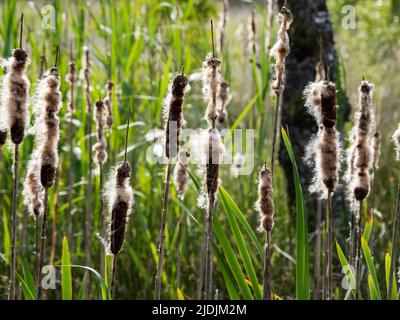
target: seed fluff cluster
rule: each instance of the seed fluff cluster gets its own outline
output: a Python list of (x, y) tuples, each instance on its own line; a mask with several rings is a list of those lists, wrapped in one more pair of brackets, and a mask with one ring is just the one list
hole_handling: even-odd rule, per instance
[(264, 165), (261, 170), (259, 174), (258, 199), (255, 205), (256, 211), (258, 211), (260, 216), (260, 226), (258, 230), (268, 232), (272, 231), (274, 224), (274, 217), (275, 209), (273, 199), (273, 182), (271, 170)]
[(107, 196), (107, 200), (111, 213), (109, 220), (109, 250), (113, 255), (117, 255), (120, 251), (124, 242), (126, 226), (128, 221), (129, 216), (134, 205), (133, 192), (130, 184), (131, 168), (128, 162), (122, 162), (112, 169), (106, 186), (107, 190), (106, 194)]
[(40, 180), (43, 187), (48, 188), (52, 186), (54, 182), (55, 174), (58, 163), (58, 154), (57, 149), (59, 138), (59, 121), (58, 114), (61, 104), (60, 79), (58, 69), (55, 67), (49, 70), (39, 82), (37, 90), (37, 99), (35, 108), (36, 124), (38, 147), (38, 163), (40, 167)]
[(204, 99), (208, 102), (208, 105), (205, 113), (205, 117), (211, 127), (215, 128), (215, 121), (218, 115), (217, 110), (218, 99), (220, 95), (221, 85), (221, 69), (220, 71), (221, 61), (213, 56), (208, 56), (203, 64), (203, 78), (202, 76), (203, 84), (203, 95)]
[(191, 89), (187, 78), (182, 72), (174, 77), (170, 85), (168, 93), (164, 101), (164, 110), (165, 132), (165, 153), (167, 158), (171, 159), (177, 155), (179, 150), (179, 141), (178, 141), (181, 130), (185, 125), (185, 121), (183, 117), (183, 110), (184, 94)]
[(282, 7), (282, 8), (279, 14), (280, 27), (278, 33), (277, 41), (274, 45), (271, 50), (271, 54), (276, 61), (275, 68), (275, 75), (276, 79), (272, 84), (272, 88), (275, 92), (276, 95), (281, 94), (284, 90), (285, 64), (285, 60), (288, 55), (290, 51), (290, 46), (289, 41), (288, 30), (290, 26), (293, 21), (293, 16), (291, 12), (286, 7)]
[(355, 120), (354, 125), (350, 133), (350, 140), (351, 144), (347, 152), (347, 171), (345, 179), (348, 184), (348, 192), (350, 204), (353, 206), (355, 201), (363, 201), (368, 195), (370, 187), (370, 173), (373, 163), (373, 149), (371, 146), (371, 134), (374, 123), (374, 116), (372, 102), (373, 93), (374, 89), (374, 85), (368, 82), (363, 80), (359, 88), (359, 100), (358, 109), (355, 115)]
[(107, 117), (106, 121), (107, 127), (111, 130), (114, 120), (113, 121), (112, 108), (112, 90), (114, 86), (114, 83), (110, 81), (107, 84), (106, 88), (107, 92), (107, 96), (104, 101), (104, 103), (107, 109)]
[(306, 149), (305, 161), (313, 168), (314, 173), (312, 183), (309, 188), (309, 192), (318, 194), (321, 199), (327, 198), (328, 194), (335, 192), (338, 184), (341, 155), (341, 146), (339, 140), (339, 135), (335, 128), (337, 104), (336, 103), (336, 88), (334, 83), (327, 81), (320, 81), (309, 84), (306, 88), (304, 93), (305, 99), (305, 105), (308, 111), (315, 119), (319, 127), (319, 131), (311, 140)]
[(1, 97), (2, 102), (1, 115), (5, 117), (4, 125), (0, 129), (0, 146), (5, 143), (7, 136), (7, 130), (10, 134), (12, 143), (18, 146), (22, 141), (25, 134), (25, 128), (28, 121), (28, 115), (29, 93), (30, 83), (26, 75), (27, 66), (30, 64), (30, 60), (27, 51), (18, 47), (17, 49), (13, 50), (12, 56), (7, 60), (3, 60), (2, 65), (8, 70), (2, 81), (2, 92)]
[(104, 133), (104, 128), (106, 124), (106, 111), (105, 104), (102, 100), (98, 100), (95, 104), (95, 111), (94, 109), (95, 116), (95, 120), (97, 127), (96, 134), (97, 142), (93, 145), (93, 149), (95, 153), (95, 157), (96, 161), (99, 166), (103, 166), (107, 160), (108, 155), (107, 152), (107, 144)]

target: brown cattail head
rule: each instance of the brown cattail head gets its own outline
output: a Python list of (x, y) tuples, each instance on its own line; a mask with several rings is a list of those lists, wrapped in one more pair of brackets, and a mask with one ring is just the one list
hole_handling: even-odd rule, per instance
[(373, 136), (371, 141), (373, 153), (373, 168), (376, 169), (374, 170), (379, 169), (379, 162), (381, 154), (381, 138), (379, 132), (375, 132)]
[(175, 167), (174, 174), (174, 182), (176, 190), (180, 198), (183, 198), (187, 188), (188, 179), (188, 175), (187, 170), (188, 159), (190, 156), (189, 152), (182, 150), (180, 150), (178, 156), (178, 161)]
[(5, 107), (6, 127), (10, 134), (12, 143), (19, 145), (21, 143), (24, 137), (28, 114), (28, 99), (30, 83), (26, 75), (26, 69), (30, 62), (27, 51), (23, 49), (19, 48), (13, 50), (12, 56), (6, 61), (4, 61), (4, 64), (7, 68), (7, 73), (3, 80), (3, 93), (2, 91), (3, 106)]
[(285, 65), (285, 60), (288, 55), (290, 51), (290, 46), (288, 32), (287, 32), (290, 26), (293, 21), (293, 16), (291, 12), (286, 7), (282, 7), (282, 8), (279, 14), (280, 27), (278, 32), (277, 41), (271, 50), (271, 54), (276, 61), (275, 68), (275, 75), (276, 79), (272, 84), (272, 88), (275, 92), (276, 95), (280, 95), (284, 91)]
[(392, 137), (393, 143), (395, 144), (396, 154), (396, 160), (399, 161), (400, 161), (400, 123), (398, 127)]
[(323, 84), (321, 90), (321, 104), (322, 124), (327, 128), (333, 128), (336, 123), (336, 111), (337, 107), (336, 102), (336, 87), (334, 83), (325, 81)]
[(220, 71), (221, 61), (213, 56), (209, 56), (203, 63), (203, 94), (204, 98), (208, 103), (205, 115), (205, 119), (208, 121), (209, 125), (213, 128), (215, 127), (215, 122), (217, 118), (217, 100), (220, 94), (221, 82), (221, 69)]
[(38, 149), (39, 154), (38, 159), (40, 167), (40, 180), (43, 187), (48, 188), (52, 186), (54, 182), (55, 174), (58, 163), (58, 152), (57, 150), (59, 138), (59, 121), (58, 114), (61, 102), (60, 82), (60, 78), (57, 67), (54, 67), (49, 70), (39, 82), (36, 95), (37, 95), (36, 108), (35, 112), (36, 116), (36, 128), (39, 142)]
[(24, 188), (23, 195), (24, 193), (24, 203), (27, 208), (31, 214), (37, 216), (42, 214), (44, 209), (43, 205), (44, 189), (39, 180), (39, 173), (40, 169), (38, 163), (37, 155), (34, 153), (31, 159), (28, 164), (27, 174), (25, 179)]
[(133, 193), (130, 184), (131, 167), (128, 162), (122, 162), (113, 170), (108, 183), (108, 202), (111, 210), (110, 231), (110, 250), (113, 255), (117, 255), (121, 249), (124, 242), (126, 227), (129, 215), (133, 206)]
[(107, 116), (106, 123), (109, 129), (111, 129), (114, 121), (113, 119), (112, 110), (112, 91), (114, 84), (113, 82), (109, 81), (107, 84), (106, 88), (107, 92), (107, 96), (104, 101), (104, 103), (107, 109)]
[(220, 124), (224, 123), (227, 119), (228, 113), (226, 108), (232, 98), (232, 94), (231, 96), (230, 91), (228, 83), (224, 79), (221, 84), (219, 99), (218, 108), (217, 107), (218, 116), (218, 120)]
[(368, 195), (369, 191), (369, 187), (370, 179), (369, 173), (365, 170), (360, 169), (362, 170), (357, 171), (354, 177), (352, 184), (354, 195), (355, 200), (360, 201), (364, 200)]
[(272, 231), (274, 224), (274, 211), (275, 211), (273, 199), (273, 182), (271, 170), (264, 165), (261, 170), (259, 174), (258, 199), (255, 205), (256, 211), (258, 211), (260, 215), (260, 225), (259, 229), (268, 232)]
[(165, 134), (165, 147), (166, 157), (170, 159), (176, 156), (179, 150), (179, 145), (178, 141), (181, 130), (185, 122), (183, 116), (183, 109), (184, 95), (190, 88), (187, 77), (182, 73), (177, 75), (173, 80), (166, 98), (164, 101)]
[(91, 105), (90, 98), (90, 66), (91, 68), (90, 53), (89, 48), (85, 46), (83, 49), (84, 51), (83, 68), (84, 84), (84, 88), (86, 104), (86, 111), (89, 115), (90, 113), (90, 109)]
[(67, 76), (67, 82), (69, 83), (70, 87), (70, 95), (68, 107), (68, 116), (72, 119), (74, 109), (73, 111), (74, 104), (73, 97), (76, 81), (77, 83), (76, 69), (76, 65), (74, 60), (70, 60), (69, 65), (69, 70)]
[(104, 102), (102, 100), (98, 100), (95, 104), (95, 119), (97, 127), (96, 133), (97, 141), (93, 146), (93, 150), (95, 151), (96, 163), (100, 166), (104, 165), (107, 160), (108, 155), (107, 152), (107, 144), (104, 133), (104, 129), (106, 122), (106, 110)]
[(309, 189), (311, 193), (317, 193), (321, 199), (326, 199), (329, 193), (334, 193), (336, 190), (338, 181), (341, 157), (341, 148), (339, 140), (339, 135), (335, 128), (327, 128), (322, 125), (321, 124), (318, 133), (308, 145), (305, 160), (314, 165), (314, 174), (312, 183)]
[(198, 200), (198, 205), (203, 208), (207, 208), (209, 205), (213, 206), (216, 199), (216, 194), (219, 183), (219, 168), (221, 164), (224, 151), (224, 147), (221, 141), (221, 137), (219, 131), (211, 127), (208, 131), (203, 131), (200, 143), (201, 152), (200, 153), (200, 162), (205, 166), (201, 166), (202, 172), (205, 175), (204, 180), (203, 191)]
[(351, 145), (348, 151), (347, 160), (348, 167), (346, 177), (347, 177), (349, 200), (355, 210), (354, 202), (363, 200), (368, 196), (370, 185), (370, 171), (373, 165), (373, 153), (374, 151), (371, 145), (371, 133), (374, 123), (374, 115), (373, 111), (372, 100), (374, 85), (367, 81), (363, 80), (358, 90), (359, 92), (359, 99), (358, 110), (355, 114), (355, 119), (354, 126), (351, 131), (350, 136)]

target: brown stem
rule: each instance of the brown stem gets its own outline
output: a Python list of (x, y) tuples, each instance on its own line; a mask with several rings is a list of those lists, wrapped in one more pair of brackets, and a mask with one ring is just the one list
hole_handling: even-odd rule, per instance
[[(196, 299), (199, 300), (202, 298), (203, 286), (204, 281), (205, 265), (205, 259), (206, 239), (206, 235), (202, 234), (201, 240), (200, 253), (199, 255), (200, 259), (200, 263), (197, 281), (196, 294)], [(207, 216), (203, 214), (203, 228), (206, 229), (207, 220)]]
[(362, 219), (363, 201), (359, 201), (359, 214), (357, 222), (356, 234), (357, 234), (356, 256), (355, 265), (356, 263), (356, 299), (361, 299), (361, 294), (360, 290), (361, 284), (361, 267), (362, 263), (361, 258), (361, 238), (362, 234), (361, 230), (362, 224)]
[(112, 269), (111, 286), (110, 294), (112, 299), (114, 299), (115, 288), (116, 276), (117, 259), (118, 255), (116, 254), (117, 255), (113, 255)]
[(18, 216), (17, 217), (18, 193), (18, 173), (19, 151), (19, 145), (15, 144), (14, 147), (14, 161), (13, 184), (13, 196), (12, 217), (12, 221), (11, 244), (11, 250), (10, 273), (10, 288), (8, 300), (15, 300), (16, 296), (16, 284), (15, 280), (16, 266), (16, 244)]
[(38, 280), (37, 287), (37, 299), (40, 300), (42, 299), (41, 273), (41, 271), (43, 267), (45, 251), (46, 239), (47, 228), (48, 206), (48, 188), (45, 188), (44, 203), (44, 208), (42, 222), (41, 238), (40, 241), (39, 259), (37, 279)]
[(320, 294), (321, 292), (321, 272), (320, 268), (321, 262), (321, 233), (322, 211), (322, 203), (319, 199), (317, 205), (317, 221), (315, 246), (314, 267), (314, 289), (313, 296), (314, 300), (317, 300), (321, 298)]
[(57, 217), (59, 206), (59, 184), (60, 178), (62, 175), (62, 163), (63, 162), (59, 161), (58, 172), (56, 175), (56, 178), (54, 186), (54, 210), (52, 222), (51, 244), (50, 256), (49, 261), (50, 261), (50, 265), (53, 265), (56, 250), (57, 230), (56, 221), (57, 223)]
[(327, 244), (328, 252), (328, 271), (327, 269), (328, 275), (328, 297), (327, 295), (328, 300), (334, 299), (333, 298), (333, 289), (332, 268), (332, 254), (333, 232), (333, 227), (332, 206), (332, 194), (330, 191), (328, 194), (328, 208), (327, 212), (328, 230), (328, 246)]
[(215, 200), (213, 196), (209, 194), (209, 200), (207, 216), (207, 227), (206, 244), (205, 267), (205, 299), (210, 301), (212, 293), (212, 243), (213, 239), (212, 218), (215, 204)]
[(274, 116), (273, 131), (272, 149), (271, 158), (271, 170), (272, 180), (274, 177), (275, 155), (276, 151), (277, 135), (278, 126), (278, 122), (280, 110), (280, 100), (281, 94), (276, 93), (275, 98)]
[(396, 209), (393, 225), (392, 241), (391, 258), (388, 289), (387, 294), (387, 300), (391, 300), (392, 296), (392, 292), (393, 278), (396, 268), (397, 236), (398, 230), (398, 226), (400, 219), (400, 183), (398, 186)]
[[(180, 288), (181, 267), (181, 242), (183, 230), (182, 217), (182, 209), (183, 208), (179, 207), (178, 221), (177, 224), (178, 232), (176, 246), (176, 289)], [(183, 196), (180, 196), (180, 199), (183, 203)]]
[(161, 221), (159, 246), (158, 247), (158, 260), (157, 273), (155, 277), (155, 287), (154, 300), (160, 300), (161, 288), (162, 276), (163, 266), (163, 262), (165, 246), (165, 233), (167, 213), (168, 209), (169, 195), (170, 185), (171, 171), (172, 165), (169, 159), (168, 160), (166, 171), (165, 187), (164, 192), (163, 204)]
[[(100, 228), (99, 226), (100, 232), (99, 231), (100, 236), (100, 239), (104, 239), (104, 218), (103, 191), (103, 166), (101, 165), (99, 166), (100, 172)], [(104, 268), (105, 260), (105, 253), (104, 248), (100, 240), (100, 245), (99, 260), (100, 266), (99, 271), (100, 269), (100, 274), (104, 280), (105, 272), (105, 266)]]
[(265, 249), (264, 273), (263, 276), (263, 300), (272, 300), (271, 276), (271, 252), (272, 236), (272, 232), (268, 231), (266, 235), (266, 241), (264, 249)]

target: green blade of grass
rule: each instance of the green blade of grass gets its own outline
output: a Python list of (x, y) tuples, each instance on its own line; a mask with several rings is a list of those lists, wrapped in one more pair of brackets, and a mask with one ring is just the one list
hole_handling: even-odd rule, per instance
[[(373, 288), (378, 299), (381, 300), (381, 296), (379, 284), (376, 271), (368, 244), (367, 240), (363, 237), (362, 238), (362, 246), (363, 252), (367, 265), (369, 271), (371, 275), (373, 282), (374, 288)], [(371, 294), (372, 296), (372, 291)]]
[[(390, 271), (391, 257), (388, 251), (385, 256), (385, 276), (387, 292), (388, 292), (389, 288)], [(394, 274), (392, 281), (392, 290), (391, 299), (393, 300), (397, 300), (397, 288), (396, 277)]]
[(227, 215), (229, 224), (237, 246), (246, 271), (249, 277), (253, 287), (256, 298), (260, 300), (262, 299), (262, 295), (260, 290), (259, 285), (252, 261), (251, 260), (248, 250), (241, 232), (233, 212), (237, 207), (233, 200), (223, 188), (220, 188), (219, 196), (224, 207)]
[(284, 128), (281, 128), (282, 137), (292, 165), (295, 189), (296, 205), (296, 298), (300, 300), (309, 300), (310, 296), (309, 262), (309, 255), (308, 238), (306, 214), (304, 206), (304, 202), (301, 184), (294, 153), (290, 140)]
[(370, 218), (369, 218), (364, 230), (363, 236), (366, 240), (368, 243), (369, 241), (372, 229), (373, 221), (373, 215), (371, 215)]
[(70, 254), (68, 245), (68, 241), (66, 237), (66, 236), (63, 237), (62, 252), (62, 300), (72, 300), (72, 286), (71, 265)]
[(237, 284), (245, 300), (254, 300), (250, 290), (240, 266), (234, 251), (225, 232), (222, 227), (218, 219), (213, 219), (213, 226), (215, 234), (223, 250), (224, 255), (233, 274)]

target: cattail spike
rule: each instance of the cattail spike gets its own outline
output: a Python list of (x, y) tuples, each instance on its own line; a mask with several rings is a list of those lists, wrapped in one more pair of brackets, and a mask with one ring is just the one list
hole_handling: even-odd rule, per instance
[(181, 75), (184, 76), (184, 70), (185, 66), (183, 65), (181, 69)]
[(23, 25), (24, 19), (23, 21), (24, 15), (22, 12), (20, 20), (20, 28), (19, 43), (19, 48), (22, 49), (22, 39), (23, 29)]
[(124, 159), (124, 163), (126, 163), (127, 156), (128, 140), (129, 133), (130, 119), (131, 107), (129, 107), (128, 114), (127, 125), (125, 139), (125, 144)]

